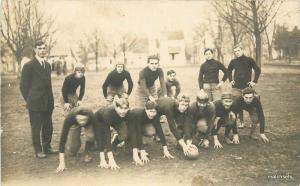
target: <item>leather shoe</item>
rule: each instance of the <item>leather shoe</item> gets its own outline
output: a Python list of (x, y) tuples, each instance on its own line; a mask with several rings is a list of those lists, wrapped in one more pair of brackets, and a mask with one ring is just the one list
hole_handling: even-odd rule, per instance
[(37, 153), (36, 154), (36, 158), (43, 159), (47, 157), (45, 153), (41, 152)]
[(45, 150), (46, 155), (47, 154), (57, 154), (58, 152), (58, 150), (56, 150), (51, 147)]

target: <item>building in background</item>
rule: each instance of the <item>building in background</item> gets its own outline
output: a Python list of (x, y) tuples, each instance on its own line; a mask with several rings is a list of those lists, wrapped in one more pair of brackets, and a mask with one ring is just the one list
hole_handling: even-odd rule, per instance
[(185, 52), (186, 48), (185, 43), (185, 39), (184, 34), (182, 30), (176, 30), (174, 31), (168, 31), (163, 33), (162, 38), (160, 42), (160, 50), (161, 64), (165, 66), (182, 66), (187, 64), (186, 59)]

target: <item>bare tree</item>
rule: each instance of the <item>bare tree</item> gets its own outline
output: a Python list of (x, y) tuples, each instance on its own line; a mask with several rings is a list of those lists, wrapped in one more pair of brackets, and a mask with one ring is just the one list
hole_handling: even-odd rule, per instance
[(217, 59), (223, 63), (224, 63), (224, 57), (222, 49), (222, 46), (224, 42), (224, 31), (225, 33), (223, 26), (223, 24), (220, 19), (217, 20), (218, 22), (217, 37), (215, 38), (214, 43), (215, 46), (217, 51)]
[(204, 24), (198, 24), (194, 26), (193, 31), (193, 63), (196, 64), (200, 62), (202, 53), (200, 52), (203, 51), (203, 47), (206, 47), (205, 33), (207, 32), (208, 24), (202, 25)]
[(244, 0), (240, 1), (235, 1), (236, 5), (237, 5), (241, 8), (239, 8), (236, 6), (231, 6), (231, 7), (239, 18), (236, 23), (241, 25), (246, 29), (248, 33), (253, 35), (255, 39), (255, 58), (258, 65), (259, 66), (261, 66), (262, 50), (262, 35), (261, 35), (265, 30), (274, 20), (283, 2), (283, 0), (272, 0), (268, 1), (260, 0)]
[(135, 35), (131, 35), (127, 34), (129, 35), (123, 35), (120, 45), (120, 48), (123, 54), (123, 57), (126, 63), (126, 52), (131, 50), (134, 49), (138, 42), (138, 40), (136, 36)]
[(111, 48), (106, 48), (110, 54), (111, 55), (112, 55), (114, 59), (120, 54), (122, 54), (125, 64), (127, 60), (126, 55), (128, 51), (131, 51), (139, 47), (138, 44), (139, 44), (139, 40), (137, 36), (134, 34), (123, 34), (119, 40), (112, 44)]
[(41, 40), (45, 41), (50, 51), (55, 44), (55, 41), (52, 36), (56, 32), (53, 28), (53, 22), (51, 18), (47, 18), (38, 8), (38, 0), (28, 0), (24, 1), (18, 0), (7, 0), (2, 3), (2, 9), (3, 15), (1, 21), (1, 33), (7, 44), (14, 55), (16, 59), (18, 66), (18, 72), (20, 72), (21, 65), (21, 61), (24, 56), (29, 55), (28, 57), (32, 56), (32, 51), (33, 45), (37, 40)]
[(104, 48), (107, 53), (109, 53), (109, 55), (113, 56), (114, 59), (116, 59), (118, 55), (122, 54), (122, 57), (125, 63), (127, 62), (127, 52), (130, 51), (134, 50), (141, 47), (139, 44), (140, 44), (140, 40), (137, 35), (133, 34), (130, 34), (126, 33), (128, 34), (123, 34), (119, 39), (119, 40), (113, 42), (110, 46), (104, 45)]
[(265, 33), (267, 43), (268, 53), (268, 59), (269, 61), (273, 60), (272, 50), (273, 48), (274, 34), (276, 31), (277, 26), (275, 21), (274, 20), (273, 27), (271, 28), (272, 30), (265, 29), (264, 33)]
[(95, 55), (96, 68), (96, 72), (98, 72), (99, 68), (98, 69), (99, 57), (101, 56), (105, 56), (107, 52), (107, 46), (106, 46), (102, 32), (98, 29), (96, 29), (88, 36), (87, 34), (87, 41), (89, 46), (89, 50)]
[(78, 50), (77, 52), (80, 63), (84, 64), (86, 67), (88, 60), (88, 55), (90, 51), (88, 44), (84, 43), (84, 41), (80, 40), (78, 44)]
[(243, 7), (239, 6), (236, 2), (236, 0), (222, 1), (221, 1), (216, 0), (212, 1), (212, 4), (218, 13), (219, 17), (224, 20), (225, 24), (226, 22), (228, 26), (232, 35), (233, 41), (233, 46), (236, 45), (242, 41), (246, 33), (246, 30), (240, 24), (236, 24), (240, 21), (241, 17), (237, 15), (236, 11), (235, 10), (237, 9), (242, 10)]

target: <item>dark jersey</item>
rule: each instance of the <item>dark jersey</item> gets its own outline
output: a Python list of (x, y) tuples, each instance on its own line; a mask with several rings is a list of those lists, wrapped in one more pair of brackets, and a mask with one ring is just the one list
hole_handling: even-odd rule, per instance
[(170, 130), (177, 140), (179, 140), (183, 138), (183, 137), (182, 133), (177, 130), (180, 129), (183, 131), (186, 131), (184, 123), (187, 118), (187, 111), (183, 113), (179, 112), (176, 101), (174, 99), (166, 97), (162, 97), (157, 100), (158, 108), (157, 108), (159, 116), (163, 115), (167, 115), (166, 116)]
[(65, 79), (63, 83), (62, 92), (63, 98), (65, 103), (68, 103), (68, 95), (71, 94), (75, 94), (78, 87), (80, 86), (80, 91), (79, 98), (77, 99), (82, 100), (83, 97), (85, 92), (85, 76), (84, 76), (81, 78), (77, 78), (75, 77), (75, 73), (68, 75)]
[(213, 102), (215, 106), (216, 113), (216, 117), (218, 117), (225, 118), (229, 113), (232, 109), (232, 107), (228, 108), (230, 109), (225, 109), (225, 107), (223, 105), (222, 100), (217, 100)]
[(130, 138), (130, 142), (131, 142), (133, 148), (137, 148), (142, 149), (144, 148), (142, 139), (143, 133), (143, 127), (147, 124), (151, 123), (154, 127), (159, 138), (160, 138), (162, 146), (166, 146), (166, 142), (164, 134), (161, 126), (159, 117), (157, 114), (153, 119), (149, 119), (146, 113), (144, 108), (134, 108), (128, 112), (128, 126)]
[(222, 81), (226, 81), (227, 77), (227, 71), (224, 65), (218, 61), (211, 59), (212, 60), (208, 60), (201, 65), (198, 78), (199, 88), (202, 89), (204, 83), (219, 83), (219, 70), (223, 71), (223, 74)]
[(117, 114), (113, 105), (109, 106), (100, 108), (95, 114), (95, 115), (97, 122), (96, 135), (98, 143), (101, 144), (99, 148), (101, 152), (105, 149), (108, 151), (110, 151), (112, 150), (111, 141), (111, 136), (110, 127), (116, 128), (124, 122), (127, 122), (127, 116), (126, 116), (123, 118), (121, 117)]
[(172, 81), (166, 80), (166, 84), (167, 94), (170, 98), (172, 96), (171, 87), (175, 86), (176, 88), (175, 98), (176, 97), (177, 97), (181, 90), (181, 87), (179, 81), (175, 79), (176, 80)]
[(249, 104), (247, 104), (244, 100), (242, 96), (240, 96), (233, 102), (232, 109), (234, 113), (238, 113), (243, 110), (245, 110), (249, 112), (255, 111), (258, 117), (258, 120), (260, 124), (260, 133), (264, 133), (265, 123), (265, 119), (263, 109), (260, 100), (256, 97), (254, 97), (253, 101)]
[(125, 79), (127, 80), (128, 84), (128, 89), (127, 94), (130, 95), (132, 91), (133, 86), (133, 82), (131, 76), (129, 72), (125, 70), (122, 71), (124, 72), (118, 73), (115, 69), (108, 74), (108, 75), (102, 87), (104, 97), (107, 97), (107, 90), (108, 86), (116, 87), (120, 87), (122, 86)]
[(193, 134), (197, 133), (196, 129), (196, 125), (197, 123), (200, 119), (204, 119), (206, 120), (208, 129), (204, 135), (207, 140), (209, 136), (214, 123), (215, 117), (215, 107), (213, 103), (211, 102), (209, 102), (207, 106), (203, 109), (200, 109), (195, 101), (189, 108), (186, 122), (186, 124), (184, 124), (189, 126), (187, 127), (189, 130), (186, 135), (187, 140), (188, 139), (191, 139)]
[[(233, 86), (234, 88), (243, 89), (247, 87), (248, 87), (248, 83), (251, 82), (252, 73), (252, 69), (254, 70), (255, 74), (253, 82), (257, 83), (258, 80), (261, 72), (261, 69), (260, 69), (252, 58), (242, 55), (241, 57), (236, 58), (231, 61), (228, 67), (228, 75), (229, 81), (235, 80), (235, 84)], [(234, 78), (232, 78), (232, 72), (234, 69)]]
[(138, 84), (140, 85), (143, 91), (148, 96), (150, 96), (149, 90), (148, 89), (154, 85), (155, 81), (159, 78), (160, 84), (162, 90), (162, 94), (165, 95), (166, 95), (166, 87), (165, 83), (163, 70), (160, 68), (159, 67), (156, 71), (152, 71), (147, 67), (145, 67), (141, 72), (140, 70)]
[[(87, 115), (88, 117), (88, 121), (86, 125), (83, 127), (86, 127), (90, 125), (94, 125), (92, 126), (95, 127), (96, 121), (94, 115), (92, 111), (88, 109), (85, 109), (77, 107), (78, 108), (75, 108), (71, 111), (69, 113), (66, 117), (64, 121), (61, 135), (60, 140), (59, 147), (59, 151), (60, 153), (64, 153), (65, 151), (65, 145), (67, 141), (68, 135), (70, 128), (74, 125), (79, 125), (76, 119), (76, 115), (81, 114)], [(87, 146), (86, 147), (87, 149)]]

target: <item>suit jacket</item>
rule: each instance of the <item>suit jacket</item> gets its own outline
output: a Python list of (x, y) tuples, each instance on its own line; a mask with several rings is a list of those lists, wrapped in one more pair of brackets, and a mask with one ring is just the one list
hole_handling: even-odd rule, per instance
[(51, 67), (49, 63), (47, 61), (45, 64), (45, 69), (44, 69), (36, 58), (34, 58), (34, 59), (30, 61), (23, 66), (20, 85), (20, 90), (24, 99), (25, 99), (27, 106), (28, 109), (34, 111), (46, 111), (54, 108), (54, 101), (52, 89), (51, 76)]

